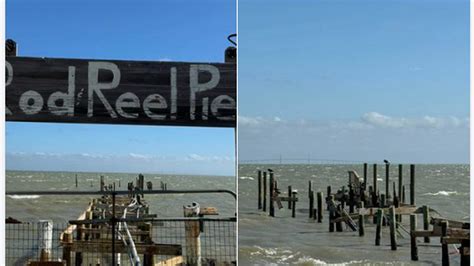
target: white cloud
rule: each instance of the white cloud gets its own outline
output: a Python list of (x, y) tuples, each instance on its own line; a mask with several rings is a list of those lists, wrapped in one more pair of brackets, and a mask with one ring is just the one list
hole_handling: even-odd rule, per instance
[(367, 123), (374, 126), (393, 128), (450, 128), (464, 126), (468, 126), (468, 120), (464, 119), (464, 120), (453, 116), (445, 117), (437, 117), (426, 115), (422, 117), (409, 118), (401, 117), (393, 117), (381, 114), (377, 112), (370, 112), (362, 115), (362, 120)]

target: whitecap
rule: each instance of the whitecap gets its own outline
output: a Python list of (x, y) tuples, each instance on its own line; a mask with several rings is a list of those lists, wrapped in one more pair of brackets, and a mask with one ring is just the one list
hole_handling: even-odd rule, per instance
[(426, 193), (422, 195), (429, 195), (436, 196), (440, 195), (445, 196), (456, 195), (458, 194), (457, 191), (439, 191), (435, 193)]
[(242, 176), (240, 177), (239, 178), (239, 179), (244, 180), (254, 180), (254, 178), (249, 176)]
[(7, 196), (13, 199), (36, 199), (40, 197), (39, 195), (9, 195)]

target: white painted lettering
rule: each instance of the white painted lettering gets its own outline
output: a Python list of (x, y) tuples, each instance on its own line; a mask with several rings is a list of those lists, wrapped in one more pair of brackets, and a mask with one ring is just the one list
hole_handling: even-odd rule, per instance
[(37, 92), (32, 90), (29, 90), (21, 95), (19, 102), (19, 106), (22, 111), (26, 114), (29, 115), (33, 115), (38, 113), (42, 110), (43, 104), (43, 99), (41, 95)]
[(123, 108), (140, 108), (140, 104), (139, 99), (134, 93), (128, 92), (121, 95), (120, 95), (116, 102), (116, 108), (118, 113), (122, 116), (126, 118), (135, 118), (139, 117), (137, 112), (133, 113), (128, 113), (123, 110)]
[[(212, 89), (218, 85), (220, 79), (220, 75), (219, 70), (217, 67), (210, 65), (194, 65), (194, 64), (190, 66), (190, 119), (193, 120), (195, 119), (196, 99), (196, 95), (197, 93)], [(199, 81), (199, 71), (206, 71), (211, 73), (211, 78), (208, 82), (200, 84)]]
[[(68, 92), (64, 93), (59, 91), (52, 93), (49, 98), (47, 103), (48, 107), (52, 114), (57, 115), (61, 115), (74, 116), (74, 110), (75, 78), (75, 74), (76, 68), (73, 66), (69, 66), (68, 71)], [(62, 101), (62, 105), (58, 105), (57, 103), (58, 99)]]
[[(112, 89), (116, 88), (119, 84), (120, 80), (120, 71), (118, 67), (114, 63), (106, 62), (89, 62), (88, 81), (88, 117), (93, 117), (93, 97), (95, 92), (109, 113), (112, 118), (117, 118), (117, 115), (101, 91), (107, 89)], [(113, 72), (113, 77), (112, 82), (108, 83), (99, 83), (99, 70), (107, 70)]]

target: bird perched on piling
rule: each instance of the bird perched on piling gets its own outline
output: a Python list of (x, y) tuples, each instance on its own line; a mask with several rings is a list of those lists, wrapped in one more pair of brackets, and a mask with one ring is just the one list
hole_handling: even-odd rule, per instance
[(388, 160), (384, 159), (384, 163), (386, 164), (390, 164), (390, 162)]

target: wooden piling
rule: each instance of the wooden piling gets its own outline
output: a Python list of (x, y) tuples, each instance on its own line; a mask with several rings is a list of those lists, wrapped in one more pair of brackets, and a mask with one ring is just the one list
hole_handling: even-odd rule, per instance
[(267, 200), (267, 173), (265, 170), (263, 173), (263, 208), (262, 208), (264, 212), (266, 212)]
[[(422, 206), (423, 216), (423, 229), (425, 230), (429, 230), (429, 219), (430, 221), (429, 214), (429, 210), (428, 206), (424, 205)], [(430, 243), (430, 238), (428, 237), (424, 237), (424, 243)]]
[(377, 191), (377, 164), (373, 164), (373, 192), (376, 193)]
[[(327, 186), (327, 199), (328, 201), (331, 195), (331, 186)], [(329, 204), (327, 204), (327, 210), (329, 210)]]
[(100, 178), (100, 190), (101, 192), (104, 191), (105, 183), (104, 178), (105, 177), (101, 175)]
[(258, 210), (262, 209), (262, 171), (260, 170), (258, 170)]
[(352, 186), (350, 186), (349, 189), (349, 213), (354, 213), (355, 200), (354, 197), (354, 192), (352, 188)]
[(449, 253), (448, 244), (444, 241), (443, 240), (447, 235), (448, 225), (448, 221), (443, 220), (443, 221), (440, 222), (441, 228), (441, 235), (442, 253), (442, 265), (445, 266), (449, 266)]
[[(380, 197), (380, 203), (379, 207), (381, 208), (385, 208), (386, 204), (386, 196), (383, 194), (381, 194)], [(382, 217), (382, 225), (385, 226), (387, 225), (385, 217)]]
[(416, 229), (416, 225), (417, 223), (416, 218), (416, 214), (410, 214), (410, 228), (411, 246), (411, 260), (416, 261), (418, 261), (418, 250), (415, 233)]
[(390, 165), (391, 164), (387, 163), (385, 165), (385, 179), (386, 177), (385, 184), (385, 194), (387, 199), (391, 198), (390, 195), (389, 187), (390, 183), (389, 170)]
[[(470, 265), (470, 239), (465, 239), (461, 240), (461, 246), (459, 247), (460, 259), (460, 265)], [(470, 229), (470, 225), (469, 223), (465, 223), (462, 225), (462, 229)]]
[(314, 191), (311, 191), (310, 195), (309, 193), (309, 218), (313, 218), (314, 201)]
[(402, 196), (403, 176), (403, 166), (404, 165), (400, 164), (398, 166), (398, 195), (400, 201)]
[(294, 190), (292, 192), (292, 217), (295, 218), (296, 216), (296, 202), (297, 192), (298, 191)]
[(403, 185), (402, 188), (402, 192), (401, 197), (402, 203), (406, 203), (405, 192), (405, 185)]
[(273, 172), (270, 172), (269, 175), (269, 204), (270, 202), (269, 209), (269, 214), (272, 218), (273, 217), (275, 216), (274, 201), (275, 182), (273, 175)]
[(383, 216), (383, 211), (382, 209), (378, 209), (376, 215), (377, 222), (376, 229), (375, 244), (376, 246), (380, 246), (381, 236), (381, 231)]
[(312, 181), (308, 181), (308, 197), (311, 197), (312, 192), (313, 190), (312, 191), (313, 183)]
[[(288, 198), (291, 198), (291, 193), (293, 190), (292, 191), (291, 186), (288, 186)], [(288, 202), (288, 210), (291, 210), (291, 207), (292, 203), (290, 199)]]
[(322, 192), (318, 192), (317, 195), (317, 222), (320, 223), (322, 222), (322, 204), (323, 194)]
[(75, 175), (75, 186), (77, 189), (78, 185), (78, 178), (76, 173)]
[(364, 163), (363, 168), (363, 177), (364, 187), (368, 186), (367, 185), (367, 176), (368, 164), (366, 163)]
[(342, 198), (340, 201), (341, 203), (341, 208), (344, 209), (345, 207), (346, 198), (345, 191), (345, 186), (341, 186), (343, 187), (341, 189), (343, 197)]
[(412, 164), (410, 166), (410, 205), (415, 205), (415, 166), (416, 165)]
[[(338, 232), (342, 232), (343, 230), (342, 223), (341, 221), (337, 221), (336, 224), (336, 231)], [(337, 211), (335, 216), (336, 218), (340, 218), (341, 217), (342, 209), (342, 205), (338, 205), (337, 207)]]
[[(335, 219), (335, 214), (334, 207), (330, 207), (329, 210), (329, 220), (328, 218), (329, 224), (329, 232), (334, 232), (334, 224), (333, 220)], [(331, 195), (330, 197), (332, 197)]]
[(359, 232), (359, 236), (361, 236), (361, 237), (365, 235), (364, 222), (364, 216), (361, 214), (360, 213), (358, 218)]
[(52, 254), (53, 232), (53, 222), (50, 220), (40, 220), (38, 223), (38, 249), (40, 256), (40, 261), (50, 261), (52, 258)]
[(395, 211), (395, 207), (392, 205), (389, 209), (390, 227), (390, 236), (391, 250), (397, 250), (397, 245), (396, 226), (397, 221), (396, 223)]
[[(200, 229), (200, 225), (199, 221), (185, 221), (185, 228), (186, 252), (187, 264), (190, 265), (201, 266), (201, 252)], [(194, 202), (190, 205), (184, 206), (183, 205), (184, 217), (198, 217), (200, 212), (200, 207), (198, 203)]]

